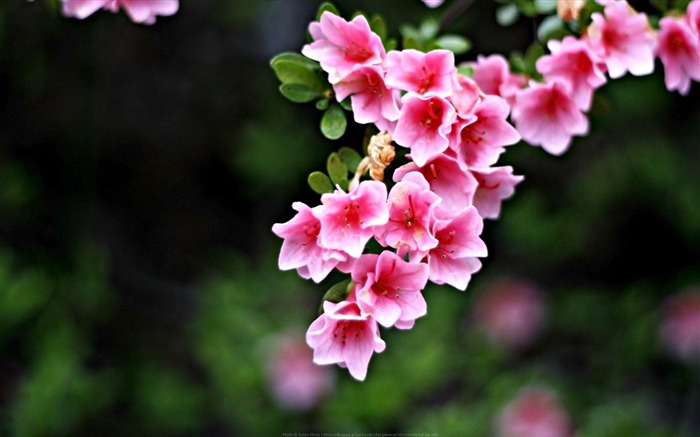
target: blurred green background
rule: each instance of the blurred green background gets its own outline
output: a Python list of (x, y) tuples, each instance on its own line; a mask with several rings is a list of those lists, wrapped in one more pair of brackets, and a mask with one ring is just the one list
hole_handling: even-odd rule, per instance
[[(275, 384), (269, 369), (281, 334), (301, 339), (329, 282), (318, 285), (277, 269), (276, 258), (281, 243), (269, 228), (292, 217), (291, 202), (299, 200), (315, 206), (319, 198), (304, 184), (307, 173), (321, 168), (327, 155), (341, 146), (360, 148), (363, 130), (351, 128), (338, 142), (324, 139), (318, 129), (321, 113), (309, 105), (295, 105), (282, 98), (268, 60), (278, 52), (299, 50), (320, 2), (285, 0), (250, 1), (182, 0), (179, 12), (150, 26), (133, 25), (123, 13), (98, 12), (84, 21), (63, 18), (52, 1), (1, 1), (0, 7), (0, 436), (275, 436), (295, 432), (437, 433), (441, 436), (494, 436), (500, 411), (525, 387), (545, 387), (556, 394), (577, 435), (589, 437), (700, 436), (700, 370), (698, 363), (674, 358), (659, 340), (663, 303), (682, 290), (700, 284), (700, 83), (685, 97), (665, 91), (660, 63), (651, 77), (619, 79), (602, 87), (591, 115), (591, 135), (577, 139), (562, 158), (523, 144), (510, 147), (501, 160), (526, 178), (503, 208), (501, 220), (487, 222), (484, 236), (490, 255), (464, 294), (448, 287), (427, 287), (428, 314), (410, 331), (382, 331), (388, 350), (373, 357), (366, 382), (358, 383), (343, 369), (328, 367), (333, 383), (319, 403), (307, 409), (283, 404), (271, 389)], [(536, 338), (525, 347), (511, 348), (490, 342), (474, 316), (479, 299), (502, 278), (530, 281), (541, 289), (546, 316)], [(496, 24), (494, 2), (476, 1), (448, 27), (472, 39), (473, 49), (458, 60), (474, 60), (476, 55), (524, 50), (533, 40), (533, 22), (523, 19), (505, 30)], [(383, 15), (395, 36), (401, 23), (415, 24), (446, 9), (429, 10), (418, 0), (335, 2), (346, 18), (358, 9)], [(295, 378), (294, 366), (281, 364), (285, 379)]]

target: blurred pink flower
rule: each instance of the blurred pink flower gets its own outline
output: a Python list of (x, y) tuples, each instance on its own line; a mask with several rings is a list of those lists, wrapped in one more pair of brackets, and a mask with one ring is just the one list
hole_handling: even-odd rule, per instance
[(654, 58), (655, 36), (644, 13), (636, 13), (626, 1), (609, 3), (605, 8), (605, 17), (599, 13), (593, 13), (591, 17), (592, 21), (587, 33), (588, 37), (587, 41), (595, 52), (601, 57), (606, 64), (609, 76), (614, 79), (621, 77), (628, 71), (633, 75), (638, 76), (650, 74), (654, 69)]
[(572, 431), (569, 417), (558, 401), (556, 394), (548, 390), (540, 388), (529, 388), (523, 390), (506, 406), (498, 417), (497, 422), (498, 437), (567, 437), (572, 435)]
[(544, 297), (539, 287), (529, 281), (509, 279), (502, 279), (489, 284), (477, 298), (474, 308), (474, 317), (476, 325), (483, 330), (491, 343), (504, 347), (514, 349), (522, 349), (531, 345), (536, 339), (544, 326), (546, 311)]
[(687, 8), (686, 14), (686, 18), (691, 28), (700, 39), (700, 0), (692, 0)]
[(136, 23), (152, 25), (156, 22), (156, 16), (169, 16), (175, 14), (179, 8), (179, 0), (61, 0), (63, 15), (80, 19), (84, 19), (100, 9), (110, 10), (112, 12), (117, 12), (120, 8), (124, 9), (131, 20)]
[(315, 320), (309, 327), (306, 334), (307, 344), (314, 349), (313, 360), (318, 365), (337, 364), (346, 367), (354, 378), (361, 381), (365, 379), (370, 359), (374, 352), (379, 353), (385, 349), (386, 343), (380, 338), (377, 322), (370, 316), (361, 312), (356, 302), (348, 300), (338, 303), (325, 301), (323, 305), (324, 313)]
[(439, 6), (443, 3), (444, 3), (444, 0), (422, 0), (425, 5), (431, 8), (435, 8)]
[(669, 298), (663, 307), (660, 329), (661, 341), (671, 354), (677, 358), (686, 361), (700, 361), (700, 286), (696, 286), (687, 289)]
[(380, 255), (368, 254), (363, 255), (355, 262), (352, 273), (352, 280), (357, 283), (355, 290), (355, 299), (363, 314), (369, 314), (381, 325), (387, 327), (395, 326), (400, 329), (407, 329), (413, 326), (415, 319), (426, 314), (427, 306), (421, 292), (428, 280), (428, 266), (423, 263), (408, 263), (391, 251), (383, 251)]
[(312, 22), (309, 26), (309, 31), (314, 41), (302, 47), (302, 54), (319, 62), (323, 70), (329, 73), (329, 82), (334, 85), (359, 66), (366, 65), (378, 65), (383, 62), (386, 52), (378, 35), (372, 32), (366, 19), (363, 15), (359, 15), (349, 22), (331, 12), (325, 11), (318, 22)]
[(524, 140), (532, 145), (539, 145), (550, 154), (557, 155), (563, 154), (568, 148), (574, 135), (585, 135), (588, 131), (588, 120), (578, 107), (573, 99), (567, 86), (561, 82), (557, 80), (544, 84), (532, 82), (528, 88), (520, 91), (516, 95), (511, 114), (516, 128)]
[(289, 410), (304, 411), (311, 409), (319, 403), (325, 395), (331, 392), (334, 386), (334, 374), (330, 368), (314, 364), (312, 351), (304, 341), (303, 335), (284, 334), (274, 339), (271, 345), (270, 355), (267, 367), (269, 389), (274, 400), (281, 407)]
[(494, 54), (489, 56), (477, 55), (477, 62), (470, 62), (466, 65), (473, 67), (473, 79), (479, 86), (485, 94), (491, 94), (500, 96), (507, 100), (512, 105), (514, 97), (518, 90), (527, 86), (527, 79), (521, 75), (511, 73), (506, 58), (498, 54)]
[(603, 85), (606, 81), (600, 58), (596, 56), (586, 43), (571, 36), (567, 36), (562, 41), (550, 40), (547, 45), (551, 54), (543, 56), (537, 60), (536, 65), (537, 71), (541, 73), (546, 82), (557, 80), (566, 86), (569, 94), (580, 110), (589, 111), (594, 90)]
[(502, 201), (512, 196), (515, 191), (515, 186), (523, 180), (525, 176), (513, 175), (513, 168), (509, 166), (492, 167), (477, 169), (471, 169), (470, 171), (479, 184), (473, 198), (473, 204), (477, 209), (483, 218), (492, 219), (496, 219), (500, 216), (501, 205)]
[(658, 36), (657, 54), (664, 66), (665, 84), (669, 91), (677, 90), (682, 95), (688, 94), (691, 86), (691, 80), (700, 81), (700, 39), (691, 29), (685, 20), (669, 17), (661, 18)]

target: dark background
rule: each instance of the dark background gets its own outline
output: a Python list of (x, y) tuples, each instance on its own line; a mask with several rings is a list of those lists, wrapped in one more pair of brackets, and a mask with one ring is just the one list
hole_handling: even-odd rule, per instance
[[(299, 414), (279, 406), (269, 392), (266, 367), (268, 339), (284, 331), (302, 337), (328, 284), (317, 285), (276, 269), (280, 242), (271, 232), (271, 224), (291, 219), (293, 200), (315, 205), (319, 198), (305, 185), (306, 174), (322, 167), (328, 153), (342, 146), (360, 148), (363, 130), (353, 127), (338, 141), (325, 140), (317, 128), (321, 114), (310, 105), (295, 105), (281, 97), (268, 60), (281, 51), (299, 51), (319, 2), (284, 0), (252, 1), (182, 0), (179, 12), (148, 27), (131, 23), (124, 13), (99, 12), (82, 21), (62, 17), (55, 1), (5, 1), (0, 6), (0, 435), (280, 435), (284, 432), (415, 432), (478, 436), (491, 435), (496, 414), (523, 386), (544, 385), (556, 391), (580, 436), (689, 436), (700, 431), (699, 365), (673, 359), (658, 341), (658, 325), (665, 300), (700, 280), (700, 83), (686, 97), (665, 91), (661, 64), (651, 77), (617, 79), (600, 89), (590, 117), (591, 135), (575, 139), (569, 152), (558, 158), (522, 143), (511, 147), (501, 160), (526, 178), (504, 206), (500, 220), (487, 222), (484, 237), (491, 253), (465, 293), (437, 286), (427, 288), (428, 314), (411, 332), (384, 331), (388, 351), (373, 357), (367, 381), (359, 383), (337, 368), (335, 390), (316, 408)], [(549, 318), (540, 339), (525, 351), (507, 351), (486, 343), (472, 322), (473, 304), (489, 283), (504, 277), (532, 280), (546, 291)], [(459, 61), (473, 60), (477, 55), (525, 50), (533, 40), (536, 22), (523, 18), (506, 30), (495, 23), (495, 3), (477, 0), (446, 29), (467, 36), (475, 47)], [(449, 9), (428, 10), (419, 0), (335, 2), (346, 18), (358, 9), (383, 15), (395, 37), (401, 23), (415, 23)]]

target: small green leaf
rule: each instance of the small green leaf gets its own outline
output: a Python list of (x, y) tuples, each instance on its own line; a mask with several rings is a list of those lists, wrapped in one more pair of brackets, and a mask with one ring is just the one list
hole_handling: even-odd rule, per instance
[(340, 106), (344, 109), (348, 111), (352, 111), (351, 99), (347, 99), (347, 98), (340, 102), (339, 101)]
[(545, 50), (543, 46), (537, 42), (533, 42), (528, 48), (523, 58), (523, 72), (529, 76), (536, 77), (539, 75), (536, 68), (536, 64), (537, 60), (545, 54)]
[(277, 62), (291, 62), (305, 66), (309, 69), (316, 70), (320, 70), (321, 68), (319, 63), (308, 58), (298, 53), (294, 52), (284, 52), (277, 55), (271, 59), (270, 63), (273, 68)]
[(319, 313), (322, 314), (323, 312), (323, 302), (327, 301), (335, 303), (341, 302), (345, 300), (349, 294), (351, 288), (354, 283), (349, 278), (335, 284), (328, 289), (324, 295), (320, 306)]
[(545, 18), (540, 24), (537, 30), (537, 36), (540, 42), (543, 43), (558, 36), (563, 36), (562, 33), (566, 34), (565, 24), (557, 15), (553, 15)]
[(370, 29), (380, 37), (380, 39), (384, 40), (388, 33), (387, 26), (385, 22), (381, 16), (377, 14), (374, 14), (369, 21)]
[(459, 35), (453, 34), (444, 34), (437, 39), (437, 43), (441, 48), (452, 51), (453, 53), (457, 55), (465, 53), (471, 48), (471, 42), (467, 39)]
[(281, 84), (279, 88), (280, 92), (288, 99), (293, 102), (298, 103), (305, 103), (313, 100), (317, 98), (322, 97), (322, 93), (316, 90), (305, 85), (297, 84)]
[(338, 16), (340, 16), (340, 14), (338, 10), (332, 3), (328, 2), (323, 2), (320, 6), (318, 10), (316, 20), (319, 21), (323, 13), (327, 11), (334, 14)]
[(519, 11), (517, 5), (512, 3), (499, 7), (496, 11), (496, 20), (498, 24), (504, 27), (511, 26), (518, 20), (519, 16)]
[(297, 63), (286, 61), (277, 61), (272, 67), (279, 80), (283, 83), (288, 84), (295, 84), (304, 85), (310, 88), (322, 91), (325, 87), (326, 83), (317, 72)]
[(334, 140), (340, 138), (344, 133), (347, 126), (347, 120), (343, 110), (338, 104), (332, 104), (325, 112), (322, 118), (320, 127), (323, 134), (326, 138)]
[(320, 110), (324, 111), (328, 108), (330, 101), (327, 99), (321, 99), (316, 102), (316, 108)]
[(345, 182), (346, 185), (348, 181), (347, 177), (348, 175), (348, 167), (344, 161), (339, 154), (334, 152), (330, 154), (327, 160), (327, 170), (331, 180), (335, 184), (337, 184), (342, 186)]
[(398, 46), (398, 41), (394, 38), (390, 38), (392, 39), (385, 40), (384, 43), (384, 47), (387, 52), (393, 50), (395, 50)]
[(351, 172), (355, 173), (363, 157), (356, 151), (348, 147), (341, 147), (338, 153), (345, 163)]
[(517, 4), (522, 14), (529, 17), (533, 17), (537, 15), (537, 11), (535, 7), (534, 2), (531, 0), (527, 0), (525, 1), (521, 1)]
[(403, 38), (402, 45), (404, 50), (409, 49), (421, 50), (421, 47), (418, 41), (415, 38), (408, 36)]
[(310, 174), (307, 179), (308, 184), (315, 193), (321, 194), (333, 192), (333, 185), (329, 177), (325, 174), (319, 171), (315, 171)]
[(535, 0), (534, 3), (535, 10), (540, 14), (549, 14), (555, 11), (557, 7), (557, 1), (553, 0)]
[(421, 37), (426, 40), (435, 38), (439, 30), (439, 21), (433, 18), (429, 18), (422, 22), (420, 28), (419, 32)]
[(463, 63), (459, 65), (458, 64), (457, 69), (458, 73), (464, 75), (468, 77), (472, 77), (474, 72), (474, 67), (465, 63)]

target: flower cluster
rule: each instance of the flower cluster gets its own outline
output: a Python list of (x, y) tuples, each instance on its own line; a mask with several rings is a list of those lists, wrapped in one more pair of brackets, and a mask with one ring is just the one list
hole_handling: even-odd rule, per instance
[(628, 73), (637, 76), (653, 73), (656, 57), (660, 59), (664, 67), (666, 88), (671, 91), (678, 90), (683, 96), (689, 92), (691, 81), (700, 81), (700, 0), (691, 1), (684, 16), (666, 16), (659, 21), (659, 31), (653, 30), (645, 13), (638, 13), (625, 1), (599, 0), (605, 6), (603, 13), (592, 13), (591, 23), (581, 37), (567, 36), (562, 41), (550, 40), (547, 45), (550, 53), (537, 60), (535, 69), (543, 77), (541, 82), (510, 72), (506, 59), (502, 55), (480, 56), (470, 65), (474, 70), (473, 79), (487, 93), (501, 96), (511, 104), (512, 119), (523, 140), (532, 145), (538, 145), (551, 154), (560, 155), (568, 149), (573, 136), (585, 135), (588, 131), (588, 121), (585, 113), (590, 110), (594, 91), (607, 82), (607, 77), (614, 80)]
[(179, 0), (61, 0), (62, 12), (64, 16), (82, 19), (86, 18), (100, 9), (108, 10), (114, 13), (118, 12), (122, 7), (131, 20), (136, 23), (149, 25), (156, 23), (156, 16), (169, 16), (174, 14), (178, 11), (179, 5)]
[[(465, 290), (472, 276), (482, 266), (479, 258), (487, 256), (487, 249), (480, 237), (484, 218), (498, 218), (502, 200), (511, 195), (522, 177), (513, 175), (513, 167), (495, 166), (505, 147), (519, 141), (520, 135), (507, 121), (510, 106), (503, 97), (485, 94), (474, 80), (457, 72), (453, 52), (439, 49), (425, 53), (410, 49), (386, 52), (381, 40), (361, 14), (349, 22), (327, 10), (308, 28), (313, 41), (302, 49), (303, 55), (318, 62), (327, 74), (337, 100), (342, 101), (349, 97), (355, 121), (361, 124), (372, 124), (381, 131), (369, 145), (370, 162), (381, 161), (371, 144), (380, 143), (392, 149), (385, 139), (407, 149), (406, 164), (394, 170), (391, 189), (382, 181), (384, 162), (378, 180), (361, 180), (356, 176), (346, 192), (339, 187), (322, 195), (320, 205), (313, 207), (297, 202), (293, 206), (297, 213), (290, 221), (273, 225), (273, 232), (284, 239), (278, 260), (282, 270), (296, 269), (301, 276), (319, 282), (335, 269), (350, 275), (346, 297), (338, 302), (324, 301), (322, 315), (312, 323), (307, 332), (307, 342), (314, 350), (314, 361), (318, 364), (338, 364), (347, 368), (354, 378), (364, 380), (372, 353), (384, 351), (385, 345), (379, 334), (379, 326), (409, 329), (427, 310), (422, 292), (428, 281)], [(369, 253), (366, 246), (373, 239), (381, 249), (378, 253)]]

